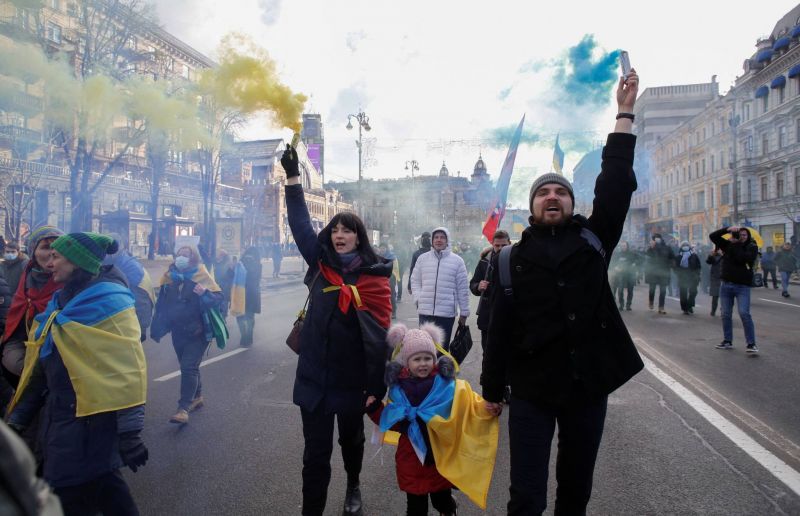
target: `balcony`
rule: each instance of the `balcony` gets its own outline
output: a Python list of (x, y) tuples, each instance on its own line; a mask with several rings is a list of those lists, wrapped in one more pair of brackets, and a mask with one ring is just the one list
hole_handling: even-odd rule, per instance
[(21, 92), (16, 92), (11, 95), (11, 108), (20, 113), (29, 116), (33, 116), (42, 112), (43, 106), (42, 99), (38, 97), (19, 91)]
[(0, 135), (16, 141), (22, 141), (34, 143), (41, 143), (42, 139), (41, 132), (13, 125), (0, 126)]

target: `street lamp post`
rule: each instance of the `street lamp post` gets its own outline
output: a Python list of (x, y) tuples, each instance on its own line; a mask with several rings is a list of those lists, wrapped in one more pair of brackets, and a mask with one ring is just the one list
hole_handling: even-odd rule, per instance
[(738, 208), (739, 200), (738, 170), (737, 155), (737, 128), (740, 123), (740, 116), (733, 111), (730, 116), (729, 122), (732, 132), (732, 137), (733, 141), (732, 146), (732, 154), (730, 163), (730, 167), (732, 171), (732, 184), (733, 220), (733, 224), (738, 224), (739, 218)]
[(417, 216), (417, 199), (415, 181), (415, 177), (414, 172), (419, 170), (419, 162), (413, 159), (405, 162), (405, 170), (411, 170), (412, 186), (412, 193), (414, 208), (413, 219), (414, 227), (412, 232), (416, 232)]
[(348, 114), (348, 122), (346, 128), (350, 131), (353, 127), (350, 119), (356, 119), (358, 126), (358, 140), (355, 142), (358, 149), (358, 178), (359, 198), (361, 198), (362, 178), (362, 128), (367, 131), (371, 131), (371, 127), (369, 123), (369, 118), (364, 111), (360, 111), (356, 114)]

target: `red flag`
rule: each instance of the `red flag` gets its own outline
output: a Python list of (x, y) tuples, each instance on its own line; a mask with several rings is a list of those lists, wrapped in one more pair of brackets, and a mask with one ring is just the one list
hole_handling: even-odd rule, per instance
[(514, 134), (504, 163), (497, 183), (493, 200), (487, 211), (487, 218), (483, 228), (483, 234), (491, 244), (493, 236), (500, 224), (505, 213), (508, 191), (517, 151), (525, 118), (524, 114)]

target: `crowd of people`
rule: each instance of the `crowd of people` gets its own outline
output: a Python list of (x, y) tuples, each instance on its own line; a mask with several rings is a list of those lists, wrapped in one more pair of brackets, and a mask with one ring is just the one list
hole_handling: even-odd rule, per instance
[[(732, 349), (732, 309), (737, 304), (749, 353), (758, 353), (749, 305), (751, 287), (780, 275), (783, 297), (789, 297), (789, 277), (798, 268), (797, 249), (786, 243), (777, 253), (768, 247), (759, 259), (764, 278), (757, 277), (759, 252), (747, 227), (723, 227), (708, 236), (714, 247), (708, 250), (683, 240), (676, 247), (654, 233), (646, 250), (619, 241), (636, 181), (632, 166), (636, 139), (631, 131), (639, 78), (635, 72), (619, 81), (616, 96), (619, 114), (603, 150), (592, 214), (587, 218), (574, 213), (574, 192), (568, 179), (553, 173), (537, 177), (529, 191), (530, 224), (514, 246), (507, 232), (498, 230), (485, 251), (455, 241), (445, 226), (421, 234), (416, 252), (370, 243), (364, 222), (354, 213), (339, 213), (317, 234), (304, 198), (297, 152), (288, 146), (282, 157), (288, 220), (296, 248), (307, 266), (304, 281), (310, 297), (302, 324), (292, 400), (299, 407), (302, 424), (302, 515), (323, 515), (327, 503), (335, 424), (346, 476), (342, 515), (363, 515), (361, 473), (365, 447), (365, 414), (377, 425), (382, 441), (396, 443), (397, 487), (406, 494), (406, 514), (427, 515), (429, 501), (440, 514), (457, 514), (456, 488), (484, 508), (497, 452), (499, 415), (509, 407), (510, 485), (508, 515), (542, 514), (546, 509), (551, 445), (558, 427), (556, 514), (584, 514), (592, 492), (594, 467), (608, 410), (608, 396), (644, 367), (620, 313), (631, 310), (636, 284), (648, 283), (649, 309), (664, 315), (667, 291), (678, 295), (683, 315), (693, 315), (698, 288), (712, 295), (711, 316), (720, 308), (723, 330), (721, 349)], [(136, 504), (120, 471), (125, 466), (134, 472), (146, 465), (150, 454), (142, 438), (147, 387), (143, 342), (148, 336), (157, 342), (169, 335), (181, 372), (176, 412), (168, 419), (172, 424), (187, 425), (191, 413), (205, 405), (199, 365), (212, 342), (225, 347), (228, 316), (236, 318), (242, 347), (254, 345), (256, 315), (261, 312), (262, 259), (268, 252), (274, 261), (273, 278), (280, 274), (281, 249), (250, 247), (239, 258), (219, 249), (213, 259), (194, 246), (180, 246), (156, 286), (118, 235), (66, 232), (44, 225), (28, 234), (25, 255), (16, 242), (5, 243), (0, 271), (1, 396), (11, 434), (0, 423), (0, 450), (14, 447), (19, 458), (14, 480), (24, 487), (11, 494), (0, 486), (0, 496), (34, 505), (49, 514), (101, 514), (138, 515)], [(460, 375), (449, 347), (454, 327), (468, 324), (471, 294), (478, 297), (477, 320), (483, 354), (480, 397)], [(413, 298), (419, 329), (392, 323), (405, 291)], [(38, 463), (45, 483), (37, 480), (30, 463)]]

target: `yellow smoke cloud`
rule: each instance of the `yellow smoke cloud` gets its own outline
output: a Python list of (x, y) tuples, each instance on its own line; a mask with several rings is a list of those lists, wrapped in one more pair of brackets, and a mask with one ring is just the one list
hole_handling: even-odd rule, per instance
[(264, 50), (258, 47), (247, 37), (236, 34), (225, 36), (220, 46), (218, 66), (203, 72), (200, 79), (200, 87), (203, 93), (212, 95), (218, 106), (238, 110), (244, 115), (262, 111), (269, 112), (277, 123), (298, 132), (301, 126), (301, 117), (307, 97), (303, 94), (295, 93), (279, 80), (275, 63)]

